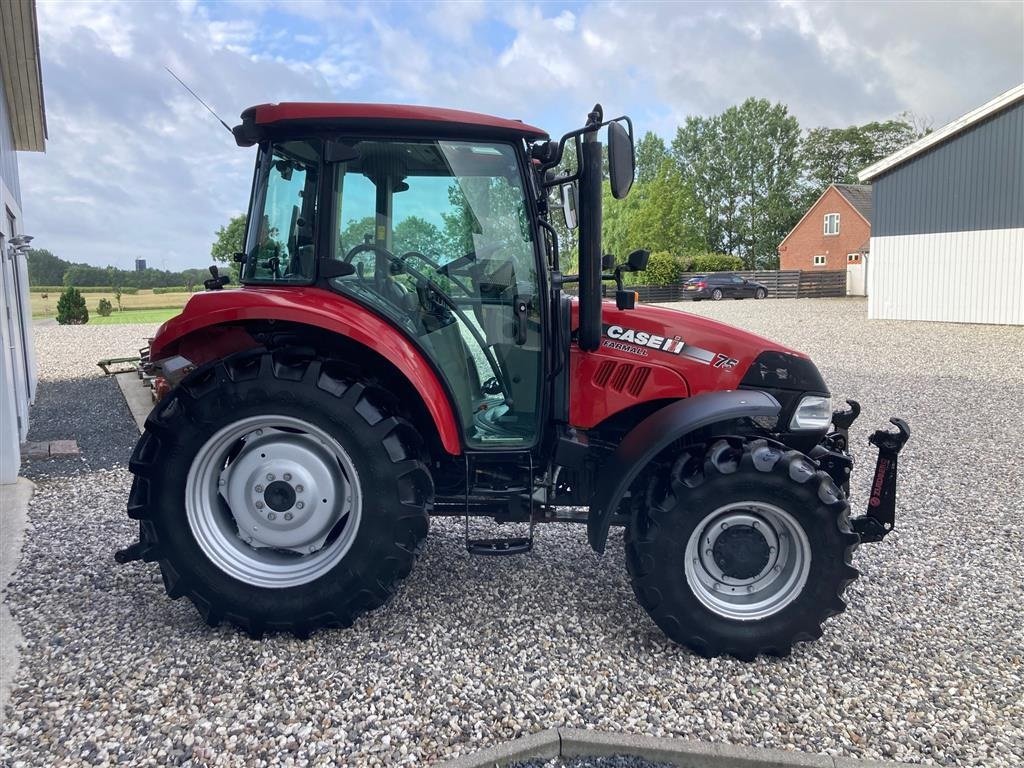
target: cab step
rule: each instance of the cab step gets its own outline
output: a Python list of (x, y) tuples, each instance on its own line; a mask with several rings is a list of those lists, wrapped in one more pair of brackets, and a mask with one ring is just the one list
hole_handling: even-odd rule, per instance
[[(466, 492), (464, 502), (464, 530), (466, 549), (470, 554), (488, 556), (510, 556), (528, 553), (532, 550), (534, 538), (534, 469), (532, 455), (529, 451), (511, 451), (481, 455), (465, 454), (465, 482)], [(470, 506), (473, 471), (471, 464), (475, 463), (482, 464), (499, 462), (507, 466), (518, 466), (520, 470), (528, 478), (529, 488), (505, 489), (498, 497), (518, 496), (526, 491), (527, 515), (529, 528), (527, 536), (483, 538), (472, 538), (470, 530)]]
[(466, 546), (468, 552), (475, 555), (496, 556), (510, 556), (524, 554), (532, 550), (533, 542), (533, 537), (524, 537), (493, 538), (483, 539), (467, 539)]

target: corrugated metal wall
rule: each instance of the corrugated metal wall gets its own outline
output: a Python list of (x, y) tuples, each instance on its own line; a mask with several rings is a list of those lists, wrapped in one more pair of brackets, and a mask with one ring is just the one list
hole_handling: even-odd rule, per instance
[[(17, 163), (7, 107), (7, 101), (2, 80), (0, 80), (0, 179), (5, 184), (20, 208), (21, 204), (20, 184)], [(4, 212), (0, 210), (0, 216)]]
[(957, 322), (1024, 325), (1024, 228), (877, 237), (872, 237), (871, 246), (868, 294), (868, 317), (874, 319), (925, 320)]
[(895, 168), (873, 182), (874, 210), (872, 237), (993, 229), (1024, 228), (1024, 101), (1013, 106), (951, 139)]

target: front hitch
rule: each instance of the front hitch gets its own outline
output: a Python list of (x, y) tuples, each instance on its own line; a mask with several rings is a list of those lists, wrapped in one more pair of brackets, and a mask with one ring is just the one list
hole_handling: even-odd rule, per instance
[(910, 428), (904, 420), (895, 417), (890, 419), (890, 423), (897, 427), (897, 431), (878, 430), (869, 437), (869, 442), (877, 447), (879, 452), (866, 514), (851, 521), (851, 525), (854, 531), (859, 534), (862, 542), (879, 542), (894, 528), (898, 455), (910, 437)]

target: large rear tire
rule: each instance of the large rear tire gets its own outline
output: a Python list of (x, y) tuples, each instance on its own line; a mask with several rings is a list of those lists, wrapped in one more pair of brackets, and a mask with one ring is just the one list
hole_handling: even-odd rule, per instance
[(822, 621), (844, 610), (843, 590), (859, 575), (850, 562), (860, 539), (849, 527), (849, 507), (841, 491), (801, 453), (761, 440), (721, 439), (709, 447), (685, 448), (675, 459), (656, 466), (637, 498), (625, 541), (627, 565), (637, 599), (668, 637), (707, 657), (726, 654), (750, 661), (759, 654), (786, 656), (795, 642), (820, 638)]
[(129, 465), (135, 476), (128, 506), (128, 516), (139, 520), (144, 560), (158, 562), (169, 597), (188, 597), (211, 626), (225, 619), (257, 638), (269, 630), (285, 630), (304, 637), (322, 626), (349, 626), (359, 613), (383, 605), (410, 570), (427, 532), (434, 487), (421, 455), (421, 438), (384, 391), (332, 361), (248, 352), (198, 369), (173, 390), (151, 414)]

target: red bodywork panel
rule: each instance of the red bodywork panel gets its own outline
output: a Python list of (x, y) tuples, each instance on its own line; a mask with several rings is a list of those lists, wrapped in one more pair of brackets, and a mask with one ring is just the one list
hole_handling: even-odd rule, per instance
[[(422, 396), (424, 403), (438, 430), (440, 441), (447, 452), (453, 455), (461, 454), (460, 429), (445, 389), (424, 355), (413, 343), (377, 315), (341, 295), (316, 287), (244, 288), (206, 292), (193, 295), (182, 313), (163, 324), (158, 330), (151, 346), (150, 359), (156, 361), (178, 353), (199, 364), (254, 345), (247, 333), (231, 324), (255, 320), (276, 320), (306, 324), (329, 330), (354, 340), (377, 352), (396, 367)], [(201, 330), (201, 336), (190, 339), (188, 335)]]
[[(771, 350), (807, 357), (778, 343), (741, 329), (688, 312), (640, 304), (633, 310), (618, 310), (613, 302), (605, 301), (602, 310), (603, 331), (601, 348), (593, 352), (582, 352), (574, 344), (570, 357), (570, 423), (576, 427), (591, 428), (618, 412), (641, 403), (658, 399), (676, 399), (709, 391), (736, 389), (750, 365), (761, 352)], [(578, 302), (573, 302), (573, 329), (578, 326)]]
[[(736, 389), (753, 360), (762, 352), (772, 350), (804, 357), (801, 353), (741, 329), (683, 311), (644, 305), (628, 311), (618, 310), (612, 302), (604, 302), (602, 346), (595, 352), (582, 352), (574, 343), (570, 352), (570, 424), (588, 430), (631, 406), (657, 400), (672, 400), (710, 391)], [(178, 353), (198, 365), (256, 345), (239, 323), (254, 320), (276, 320), (306, 324), (332, 331), (367, 346), (395, 365), (420, 393), (446, 451), (454, 456), (461, 453), (460, 427), (446, 390), (427, 358), (413, 342), (373, 312), (337, 293), (314, 287), (244, 288), (200, 293), (191, 298), (182, 314), (162, 324), (150, 348), (154, 362)], [(578, 303), (573, 304), (572, 325), (578, 325)]]
[(292, 120), (337, 122), (342, 121), (383, 121), (403, 123), (459, 126), (492, 129), (497, 133), (511, 134), (528, 139), (545, 139), (549, 135), (544, 130), (518, 121), (472, 112), (442, 108), (385, 104), (346, 103), (285, 102), (274, 104), (262, 104), (249, 108), (242, 116), (253, 112), (255, 124), (264, 126)]

